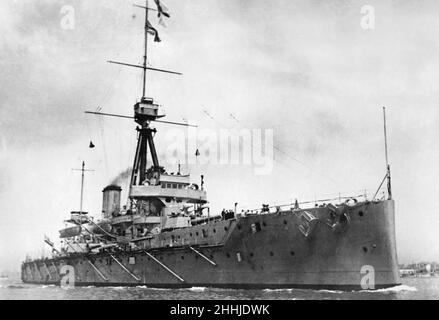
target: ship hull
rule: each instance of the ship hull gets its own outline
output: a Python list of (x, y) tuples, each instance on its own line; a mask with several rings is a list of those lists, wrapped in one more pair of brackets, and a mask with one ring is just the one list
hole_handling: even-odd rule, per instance
[(344, 208), (341, 218), (334, 218), (334, 212), (326, 207), (303, 210), (291, 210), (275, 213), (249, 216), (235, 220), (215, 222), (162, 234), (157, 242), (145, 244), (145, 248), (135, 251), (123, 251), (90, 255), (81, 254), (47, 260), (39, 260), (22, 263), (22, 279), (25, 283), (58, 285), (66, 282), (65, 268), (69, 265), (74, 275), (74, 286), (142, 286), (162, 288), (209, 287), (246, 289), (257, 288), (300, 288), (353, 290), (386, 288), (400, 284), (396, 250), (394, 216), (394, 200), (377, 202), (367, 202)]

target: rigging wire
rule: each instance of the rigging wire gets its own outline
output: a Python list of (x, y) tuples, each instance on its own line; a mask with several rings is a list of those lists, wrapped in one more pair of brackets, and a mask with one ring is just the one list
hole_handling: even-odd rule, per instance
[(98, 120), (97, 120), (99, 125), (100, 131), (100, 135), (103, 153), (104, 155), (104, 160), (105, 170), (108, 177), (109, 172), (108, 163), (107, 151), (106, 150), (104, 135), (104, 127), (103, 118), (101, 117), (96, 116)]
[[(115, 73), (113, 73), (108, 83), (107, 88), (104, 92), (103, 97), (97, 100), (100, 101), (100, 110), (105, 109), (107, 103), (111, 97), (110, 93), (115, 89), (113, 84), (117, 78), (119, 78), (123, 68), (119, 68)], [(104, 135), (104, 125), (103, 120), (100, 116), (99, 118), (94, 118), (97, 119), (97, 125), (99, 129), (99, 133), (98, 136), (102, 145), (105, 169), (108, 176), (109, 170), (109, 164)], [(131, 38), (122, 45), (123, 50), (119, 50), (114, 56), (119, 57), (126, 51), (132, 51), (131, 49), (137, 44)], [(90, 123), (88, 117), (86, 119), (87, 132), (90, 137), (94, 136), (94, 134), (90, 128)], [(122, 145), (120, 140), (120, 136), (118, 135), (119, 146), (121, 149)], [(120, 163), (123, 162), (119, 158)], [(90, 139), (93, 140), (93, 138)]]
[[(305, 195), (292, 197), (287, 199), (275, 200), (278, 203), (288, 203), (280, 206), (286, 206), (294, 205), (294, 199), (307, 199), (303, 201), (299, 201), (299, 205), (300, 204), (321, 203), (322, 202), (334, 201), (340, 199), (344, 200), (350, 198), (357, 198), (362, 197), (366, 199), (376, 191), (372, 189), (364, 189), (360, 190), (354, 190), (339, 192), (338, 194), (334, 193), (325, 193), (320, 195), (320, 199), (317, 199), (316, 195)], [(254, 202), (250, 203), (239, 204), (241, 208), (253, 208), (249, 210), (257, 210), (257, 206), (261, 206), (262, 202)], [(280, 205), (273, 205), (273, 208)], [(267, 204), (270, 201), (266, 201)], [(369, 198), (372, 199), (372, 197)]]
[[(310, 167), (302, 161), (295, 158), (290, 155), (281, 149), (276, 145), (274, 143), (273, 147), (275, 150), (282, 154), (286, 157), (300, 164), (310, 171), (314, 174), (315, 174), (319, 171)], [(225, 126), (223, 124), (218, 121), (209, 113), (205, 110), (203, 110), (203, 114), (218, 125), (220, 128)], [(320, 172), (319, 175), (327, 180), (332, 182), (333, 183), (338, 184), (338, 182), (334, 179)], [(282, 162), (278, 159), (275, 156), (274, 159), (278, 164), (282, 165), (291, 171), (292, 167)], [(233, 119), (237, 122), (239, 123), (239, 119), (234, 115), (233, 114)], [(255, 147), (252, 139), (252, 147)]]

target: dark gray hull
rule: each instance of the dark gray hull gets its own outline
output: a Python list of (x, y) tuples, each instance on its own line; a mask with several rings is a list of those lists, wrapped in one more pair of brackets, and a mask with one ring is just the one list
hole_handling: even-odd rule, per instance
[[(364, 276), (369, 277), (368, 286), (375, 289), (394, 286), (400, 284), (395, 241), (394, 212), (394, 201), (390, 201), (368, 202), (345, 208), (346, 219), (335, 224), (331, 217), (331, 210), (324, 208), (280, 212), (275, 214), (249, 216), (235, 220), (221, 221), (161, 234), (158, 238), (144, 244), (142, 250), (90, 255), (73, 255), (68, 257), (28, 262), (22, 264), (22, 279), (25, 283), (44, 284), (60, 284), (62, 267), (68, 265), (74, 267), (75, 285), (82, 286), (143, 286), (165, 288), (194, 287), (245, 288), (298, 288), (364, 290)], [(303, 228), (305, 211), (317, 219)]]

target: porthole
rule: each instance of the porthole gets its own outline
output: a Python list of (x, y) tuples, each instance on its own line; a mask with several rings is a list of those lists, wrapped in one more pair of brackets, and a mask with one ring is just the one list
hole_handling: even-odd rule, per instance
[(190, 237), (194, 236), (192, 235), (194, 234), (190, 233)]
[(295, 254), (295, 252), (294, 251), (290, 251), (291, 256), (294, 256)]
[(226, 227), (223, 228), (225, 229), (223, 230), (228, 231), (228, 228)]
[(271, 250), (270, 255), (271, 256), (272, 256), (273, 258), (274, 254)]
[(368, 252), (368, 248), (366, 247), (364, 247), (362, 248), (364, 253), (367, 253)]
[(287, 225), (288, 222), (285, 220), (283, 221), (284, 225)]
[(196, 232), (196, 236), (199, 236), (199, 234), (200, 233)]
[(360, 217), (363, 217), (364, 216), (364, 212), (363, 211), (359, 211), (358, 213)]
[(214, 227), (213, 232), (214, 233), (216, 233), (216, 229)]
[(228, 253), (226, 254), (227, 258), (230, 258), (230, 253)]
[(254, 257), (254, 253), (250, 253), (250, 257)]
[(266, 227), (267, 226), (266, 222), (263, 222), (263, 226)]
[(241, 230), (242, 227), (239, 225), (237, 226), (238, 230)]
[(184, 260), (184, 256), (181, 256), (181, 260)]

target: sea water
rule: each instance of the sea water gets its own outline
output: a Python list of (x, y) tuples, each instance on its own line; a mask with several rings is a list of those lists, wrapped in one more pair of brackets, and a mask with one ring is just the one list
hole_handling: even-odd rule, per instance
[(315, 290), (291, 289), (239, 290), (196, 287), (184, 289), (156, 289), (145, 286), (131, 287), (80, 287), (65, 289), (55, 286), (23, 284), (20, 279), (0, 279), (0, 300), (20, 299), (27, 300), (141, 300), (161, 300), (165, 299), (182, 300), (214, 300), (218, 299), (235, 300), (324, 300), (352, 299), (359, 300), (368, 299), (372, 300), (413, 299), (430, 299), (439, 300), (439, 277), (426, 277), (422, 278), (403, 278), (401, 285), (390, 288), (372, 291), (371, 290), (357, 291)]

